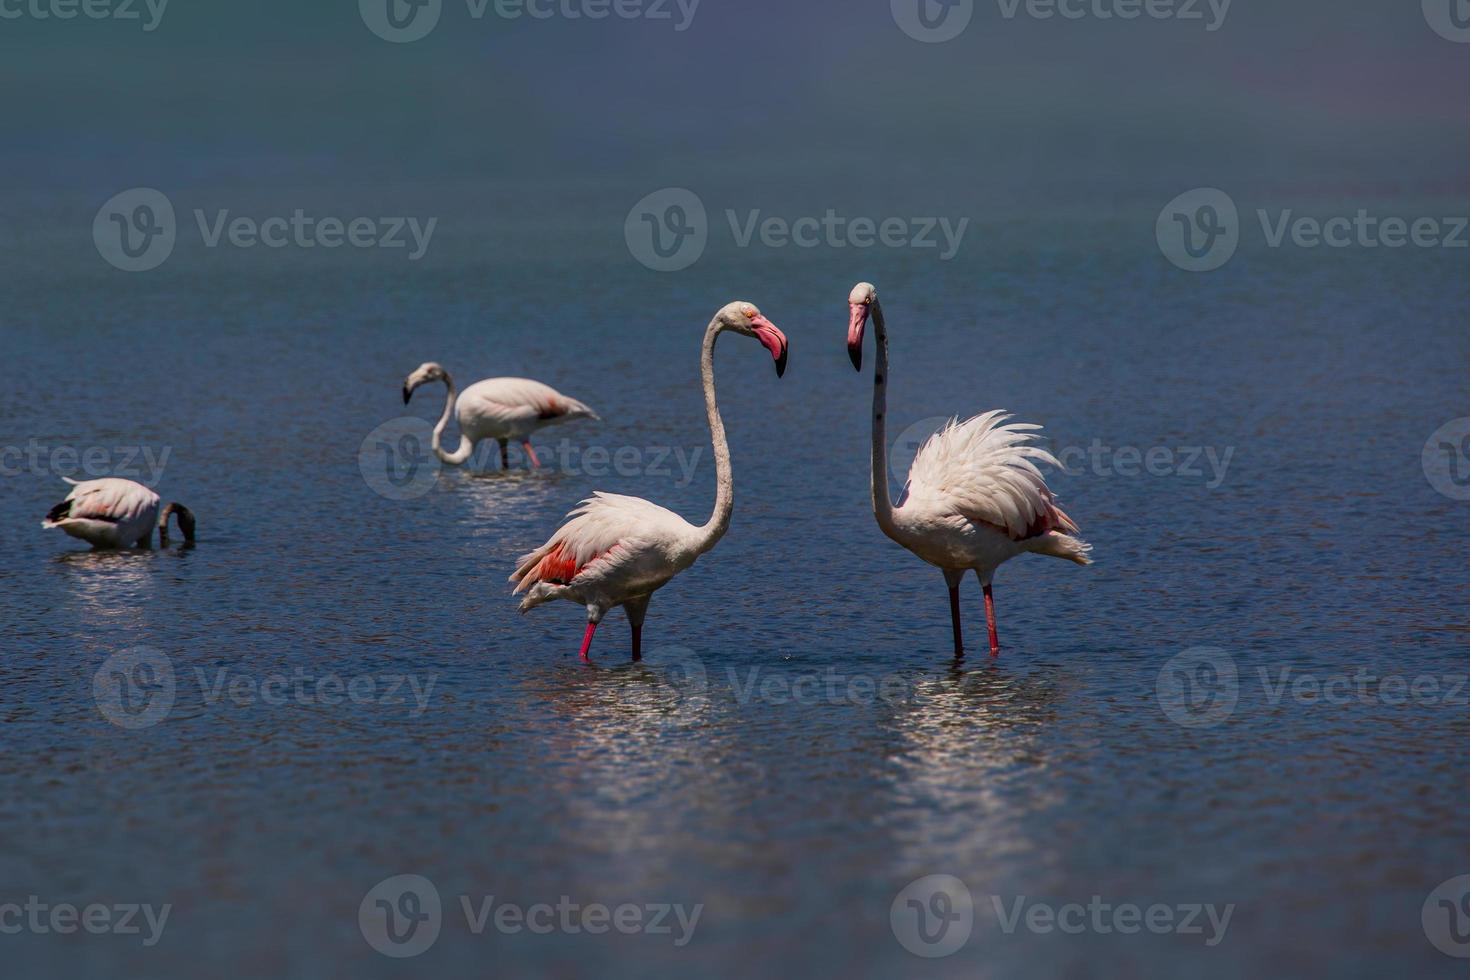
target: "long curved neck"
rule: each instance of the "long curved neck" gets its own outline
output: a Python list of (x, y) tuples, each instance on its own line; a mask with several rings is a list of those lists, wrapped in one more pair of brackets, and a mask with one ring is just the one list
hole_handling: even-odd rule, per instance
[(473, 452), (474, 443), (461, 431), (459, 445), (455, 452), (447, 454), (441, 445), (442, 436), (453, 413), (457, 398), (457, 390), (451, 376), (446, 371), (445, 380), (447, 391), (446, 402), (442, 415), (433, 431), (431, 446), (434, 453), (444, 464), (459, 465), (465, 462)]
[(886, 408), (886, 387), (889, 368), (888, 357), (888, 342), (884, 315), (879, 301), (875, 297), (872, 307), (872, 319), (875, 333), (876, 355), (872, 418), (871, 493), (875, 518), (881, 529), (891, 537), (894, 532), (894, 513), (889, 494), (885, 420)]
[(714, 351), (717, 338), (724, 328), (717, 319), (710, 322), (704, 339), (701, 358), (701, 377), (716, 466), (717, 491), (714, 509), (709, 521), (700, 528), (696, 546), (700, 553), (708, 551), (723, 537), (729, 527), (733, 510), (733, 474), (728, 443), (721, 415), (716, 400), (714, 373)]

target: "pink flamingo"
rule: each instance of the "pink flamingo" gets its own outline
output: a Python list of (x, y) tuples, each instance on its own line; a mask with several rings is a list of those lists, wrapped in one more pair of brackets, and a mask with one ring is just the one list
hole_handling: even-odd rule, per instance
[(588, 624), (579, 653), (586, 662), (595, 631), (609, 609), (622, 606), (631, 626), (633, 660), (641, 657), (641, 630), (651, 595), (716, 545), (729, 528), (733, 507), (733, 480), (730, 453), (716, 399), (713, 368), (715, 343), (722, 332), (730, 331), (759, 340), (774, 358), (778, 377), (784, 374), (788, 350), (787, 337), (751, 304), (737, 301), (722, 308), (707, 327), (702, 347), (701, 377), (716, 466), (717, 493), (713, 514), (703, 526), (695, 527), (674, 512), (641, 498), (599, 492), (579, 504), (547, 543), (522, 557), (510, 580), (515, 585), (514, 594), (528, 592), (519, 609), (523, 613), (545, 602), (562, 599), (585, 606)]
[(1040, 426), (1029, 424), (1004, 424), (1010, 416), (996, 410), (961, 423), (953, 419), (921, 446), (910, 469), (905, 495), (899, 507), (891, 506), (888, 487), (885, 423), (888, 358), (885, 322), (874, 285), (864, 282), (854, 287), (849, 298), (848, 352), (855, 369), (861, 370), (863, 336), (870, 313), (875, 326), (877, 354), (872, 421), (871, 491), (875, 519), (887, 536), (943, 572), (948, 586), (956, 658), (964, 657), (958, 589), (967, 570), (974, 570), (983, 588), (991, 657), (999, 656), (999, 647), (991, 579), (999, 565), (1012, 557), (1028, 552), (1066, 559), (1081, 565), (1090, 564), (1091, 545), (1076, 536), (1077, 526), (1059, 507), (1036, 463), (1061, 466), (1052, 454), (1030, 443)]

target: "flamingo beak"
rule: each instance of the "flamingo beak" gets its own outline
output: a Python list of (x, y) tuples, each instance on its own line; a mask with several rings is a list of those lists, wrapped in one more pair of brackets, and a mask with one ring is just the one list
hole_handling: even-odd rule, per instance
[(403, 400), (405, 405), (409, 404), (414, 389), (405, 383), (402, 389)]
[(757, 338), (770, 352), (775, 362), (778, 378), (784, 375), (788, 354), (788, 341), (783, 332), (762, 315), (751, 319), (751, 326)]
[(867, 304), (859, 303), (850, 303), (850, 320), (848, 338), (848, 351), (851, 362), (856, 370), (861, 371), (862, 361), (862, 347), (865, 328), (870, 308)]

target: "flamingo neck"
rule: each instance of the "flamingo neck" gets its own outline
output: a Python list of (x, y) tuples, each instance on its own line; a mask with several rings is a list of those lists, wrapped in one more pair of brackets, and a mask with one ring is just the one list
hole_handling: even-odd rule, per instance
[(717, 489), (714, 510), (708, 522), (700, 527), (696, 545), (697, 552), (701, 554), (711, 549), (724, 535), (729, 527), (733, 511), (733, 473), (726, 433), (716, 399), (714, 372), (714, 351), (717, 338), (725, 328), (716, 317), (709, 325), (703, 343), (701, 359), (701, 377), (716, 466)]
[(889, 368), (886, 324), (880, 302), (874, 298), (872, 311), (876, 348), (872, 424), (871, 491), (874, 514), (880, 528), (891, 538), (895, 532), (894, 511), (891, 503), (888, 481), (888, 462), (886, 446), (886, 387)]
[(447, 391), (446, 402), (442, 415), (433, 431), (431, 446), (433, 453), (444, 463), (450, 465), (459, 465), (465, 462), (473, 452), (474, 444), (461, 430), (458, 448), (452, 453), (447, 453), (441, 446), (442, 436), (453, 413), (457, 399), (457, 390), (451, 376), (445, 371), (445, 382)]

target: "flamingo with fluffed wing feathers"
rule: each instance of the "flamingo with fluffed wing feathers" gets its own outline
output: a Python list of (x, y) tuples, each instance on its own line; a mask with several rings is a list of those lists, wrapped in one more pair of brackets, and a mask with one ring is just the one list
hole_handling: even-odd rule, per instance
[(885, 418), (888, 362), (886, 325), (875, 287), (866, 282), (857, 284), (849, 295), (848, 353), (855, 368), (861, 372), (863, 334), (871, 314), (877, 351), (872, 424), (871, 490), (874, 514), (880, 528), (890, 538), (943, 571), (949, 591), (955, 656), (964, 657), (958, 589), (965, 572), (972, 569), (982, 584), (992, 658), (1000, 653), (991, 581), (999, 564), (1027, 552), (1066, 559), (1081, 565), (1090, 564), (1091, 546), (1077, 536), (1078, 526), (1060, 509), (1037, 464), (1061, 466), (1051, 453), (1030, 443), (1041, 426), (1007, 422), (1009, 415), (997, 410), (961, 422), (953, 419), (924, 443), (911, 465), (905, 495), (897, 509), (890, 502), (887, 473)]
[[(446, 385), (447, 397), (443, 413), (433, 431), (431, 449), (444, 464), (460, 465), (470, 458), (477, 442), (493, 438), (499, 443), (502, 469), (509, 466), (508, 444), (511, 439), (521, 443), (533, 468), (540, 464), (528, 437), (545, 426), (582, 418), (600, 421), (600, 417), (586, 404), (562, 394), (548, 385), (530, 379), (509, 377), (481, 380), (458, 394), (450, 374), (438, 363), (426, 362), (407, 377), (402, 390), (405, 406), (409, 403), (415, 390), (426, 383), (441, 381)], [(452, 453), (445, 451), (441, 444), (443, 434), (452, 415), (457, 416), (461, 434), (458, 448)]]
[(51, 509), (41, 525), (44, 529), (59, 528), (69, 535), (87, 542), (97, 549), (124, 549), (137, 545), (150, 547), (153, 529), (157, 527), (161, 546), (167, 547), (169, 519), (175, 515), (187, 545), (195, 541), (195, 518), (187, 508), (177, 503), (170, 503), (160, 511), (160, 496), (144, 485), (123, 478), (105, 478), (82, 482), (65, 480), (74, 487), (66, 498)]
[(729, 528), (733, 507), (733, 476), (729, 449), (715, 394), (713, 349), (720, 334), (729, 331), (757, 339), (774, 357), (778, 377), (784, 373), (789, 345), (784, 334), (749, 303), (739, 302), (722, 307), (706, 329), (701, 356), (701, 377), (716, 466), (717, 495), (712, 517), (698, 528), (671, 511), (641, 498), (599, 492), (583, 501), (545, 544), (522, 557), (511, 579), (515, 594), (527, 593), (519, 608), (523, 613), (543, 603), (561, 598), (585, 606), (588, 623), (579, 654), (586, 661), (596, 628), (610, 609), (622, 606), (631, 626), (633, 659), (640, 659), (642, 626), (651, 595), (716, 545)]

